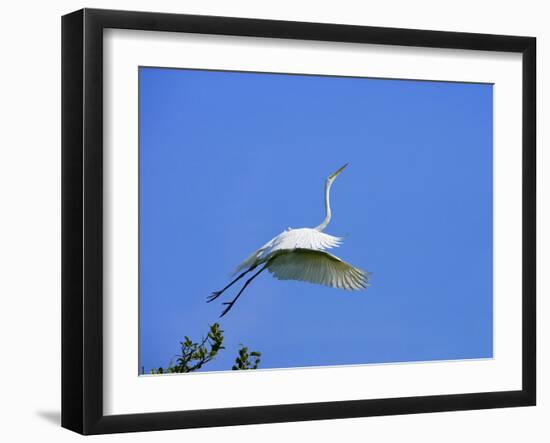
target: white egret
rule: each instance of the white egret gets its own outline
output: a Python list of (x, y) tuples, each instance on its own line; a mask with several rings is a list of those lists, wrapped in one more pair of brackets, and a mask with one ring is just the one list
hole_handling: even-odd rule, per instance
[(217, 299), (220, 295), (248, 273), (260, 267), (246, 282), (232, 301), (223, 303), (226, 307), (220, 316), (223, 317), (233, 306), (245, 289), (260, 273), (266, 269), (276, 278), (280, 280), (298, 280), (345, 290), (356, 290), (367, 289), (369, 278), (369, 273), (352, 266), (325, 250), (341, 245), (342, 239), (322, 232), (330, 222), (332, 214), (330, 204), (330, 189), (337, 176), (349, 165), (347, 163), (327, 178), (325, 185), (325, 206), (326, 216), (322, 223), (314, 228), (288, 229), (272, 239), (256, 251), (237, 267), (234, 274), (241, 273), (222, 289), (212, 293), (207, 299), (207, 303)]

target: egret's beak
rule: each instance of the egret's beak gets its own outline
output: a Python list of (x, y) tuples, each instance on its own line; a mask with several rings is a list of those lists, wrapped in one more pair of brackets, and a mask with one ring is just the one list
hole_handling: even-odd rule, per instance
[(341, 167), (327, 178), (330, 180), (333, 180), (347, 167), (349, 163), (347, 163)]

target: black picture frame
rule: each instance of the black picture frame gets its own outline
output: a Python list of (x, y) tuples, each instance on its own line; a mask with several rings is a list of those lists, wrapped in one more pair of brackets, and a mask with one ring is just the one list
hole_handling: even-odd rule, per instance
[[(85, 9), (63, 16), (62, 21), (62, 426), (83, 434), (93, 434), (249, 424), (493, 408), (536, 405), (536, 397), (536, 67), (536, 38), (525, 37), (417, 30), (206, 16)], [(103, 412), (102, 272), (103, 266), (103, 120), (103, 39), (103, 30), (108, 28), (261, 37), (408, 46), (512, 52), (522, 54), (523, 74), (522, 122), (523, 176), (523, 206), (522, 380), (522, 390), (511, 391), (299, 404), (290, 404), (107, 416)]]

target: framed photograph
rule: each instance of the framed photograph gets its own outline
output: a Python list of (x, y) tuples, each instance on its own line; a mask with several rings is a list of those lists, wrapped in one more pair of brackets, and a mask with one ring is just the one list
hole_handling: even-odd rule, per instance
[(535, 180), (535, 38), (236, 18), (84, 9), (62, 17), (62, 222), (62, 426), (83, 434), (93, 434), (536, 405), (535, 318), (536, 199)]

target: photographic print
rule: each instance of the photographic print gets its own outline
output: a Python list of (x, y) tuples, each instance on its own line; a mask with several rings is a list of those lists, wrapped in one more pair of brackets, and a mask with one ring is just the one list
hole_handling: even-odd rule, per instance
[(493, 358), (492, 242), (492, 132), (493, 86), (489, 84), (267, 73), (139, 67), (140, 194), (140, 374), (152, 374), (395, 363)]
[(145, 12), (83, 9), (62, 17), (62, 426), (83, 434), (97, 434), (528, 406), (536, 405), (536, 39), (531, 37)]

